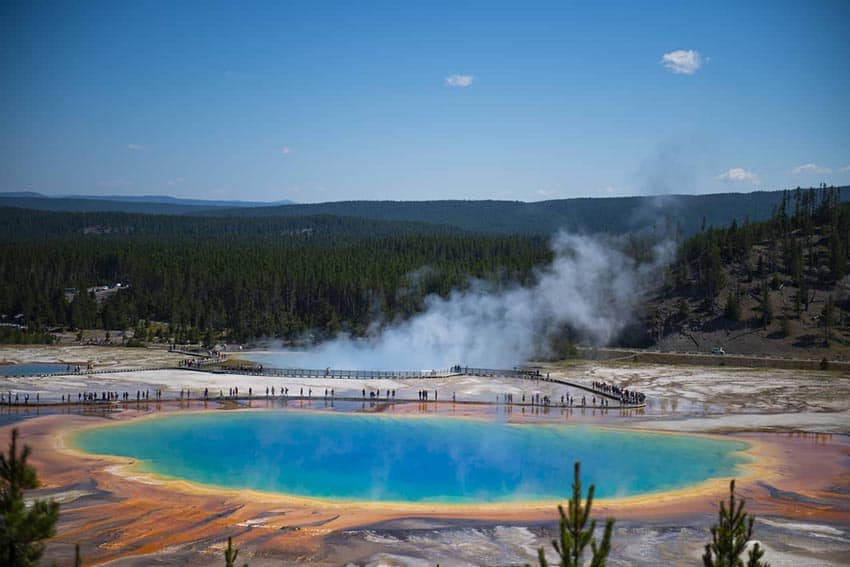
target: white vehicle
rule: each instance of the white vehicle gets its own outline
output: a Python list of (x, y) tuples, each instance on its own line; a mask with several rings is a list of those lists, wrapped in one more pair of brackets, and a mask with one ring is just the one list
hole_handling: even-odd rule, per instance
[(716, 347), (711, 349), (711, 353), (713, 354), (720, 355), (726, 355), (725, 350), (721, 347)]

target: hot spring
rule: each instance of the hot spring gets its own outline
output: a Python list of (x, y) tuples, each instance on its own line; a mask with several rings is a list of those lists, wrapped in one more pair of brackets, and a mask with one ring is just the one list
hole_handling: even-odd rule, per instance
[(326, 412), (277, 411), (183, 414), (83, 430), (75, 434), (71, 443), (85, 452), (134, 458), (145, 472), (233, 489), (249, 489), (309, 497), (364, 501), (429, 502), (449, 504), (562, 500), (569, 495), (573, 463), (581, 460), (584, 485), (595, 484), (598, 497), (621, 497), (686, 488), (712, 478), (738, 476), (747, 443), (696, 436), (643, 433), (575, 425), (518, 425), (454, 418), (385, 416)]

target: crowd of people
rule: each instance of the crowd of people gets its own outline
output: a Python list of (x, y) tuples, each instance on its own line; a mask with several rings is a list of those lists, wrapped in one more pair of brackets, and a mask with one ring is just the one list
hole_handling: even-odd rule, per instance
[[(519, 404), (526, 405), (550, 407), (592, 407), (605, 408), (610, 407), (609, 400), (600, 397), (592, 396), (589, 405), (587, 396), (583, 396), (579, 399), (567, 392), (559, 397), (536, 393), (527, 396), (524, 392), (521, 396)], [(501, 399), (505, 404), (514, 404), (514, 397), (513, 393), (504, 393)], [(499, 402), (499, 396), (497, 396), (497, 402)]]
[[(132, 392), (128, 391), (121, 392), (111, 391), (88, 391), (86, 392), (77, 392), (76, 403), (84, 404), (99, 402), (112, 402), (119, 401), (128, 402), (133, 399)], [(136, 390), (135, 395), (135, 401), (147, 401), (151, 399), (151, 390)], [(74, 403), (73, 394), (62, 394), (61, 399), (63, 404), (68, 403)], [(161, 400), (163, 396), (162, 388), (154, 390), (154, 400)]]
[(646, 397), (643, 393), (631, 390), (621, 388), (613, 384), (609, 384), (605, 382), (597, 381), (593, 381), (592, 386), (593, 390), (600, 392), (619, 399), (622, 404), (628, 404), (637, 405), (645, 403)]
[[(583, 407), (608, 408), (613, 400), (618, 400), (620, 406), (645, 404), (646, 397), (643, 393), (600, 381), (592, 381), (590, 390), (598, 394), (591, 396), (583, 395), (579, 398), (567, 391), (559, 395), (539, 393), (522, 393), (517, 402), (513, 392), (496, 393), (496, 403), (552, 407)], [(157, 401), (163, 401), (163, 389), (149, 390), (136, 390), (134, 397), (132, 392), (90, 391), (61, 395), (61, 404), (84, 404), (110, 402), (150, 401), (152, 397)], [(249, 387), (246, 395), (235, 385), (224, 391), (223, 387), (217, 393), (211, 393), (208, 387), (204, 388), (202, 396), (194, 399), (208, 400), (214, 398), (221, 400), (250, 399), (254, 397), (253, 388)], [(396, 400), (396, 389), (361, 389), (361, 399), (374, 401), (385, 400)], [(0, 405), (31, 405), (30, 392), (18, 393), (10, 391), (0, 394)], [(280, 384), (280, 388), (265, 385), (265, 398), (290, 397), (290, 388)], [(417, 393), (419, 402), (436, 402), (440, 399), (438, 390), (420, 389)], [(313, 388), (300, 387), (296, 399), (313, 399)], [(179, 401), (192, 400), (192, 391), (188, 388), (180, 388)], [(324, 399), (337, 399), (335, 389), (323, 388)], [(548, 374), (543, 375), (536, 371), (525, 376), (550, 380)], [(35, 404), (41, 404), (40, 393), (35, 392)], [(185, 366), (191, 367), (195, 362), (191, 359), (186, 359)], [(254, 371), (262, 371), (262, 366), (249, 366)], [(451, 392), (451, 402), (457, 402), (456, 393)], [(343, 395), (344, 399), (353, 398), (356, 394)]]

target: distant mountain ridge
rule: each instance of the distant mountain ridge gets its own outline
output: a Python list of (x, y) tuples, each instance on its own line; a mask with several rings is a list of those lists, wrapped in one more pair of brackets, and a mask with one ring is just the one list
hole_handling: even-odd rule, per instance
[(233, 200), (214, 200), (176, 197), (165, 195), (129, 196), (117, 195), (80, 195), (76, 194), (62, 195), (50, 195), (28, 191), (20, 192), (0, 192), (0, 199), (9, 198), (43, 199), (60, 200), (79, 200), (102, 201), (125, 203), (146, 203), (184, 205), (202, 208), (210, 208), (221, 207), (228, 208), (277, 206), (295, 204), (295, 202), (287, 199), (268, 202)]
[(9, 194), (0, 195), (0, 207), (8, 207), (57, 212), (118, 212), (160, 215), (181, 215), (210, 209), (210, 207), (193, 206), (174, 203), (129, 202), (102, 200), (94, 198), (56, 198), (40, 196), (8, 196)]
[[(561, 230), (574, 232), (621, 234), (647, 230), (662, 234), (681, 232), (683, 236), (693, 235), (705, 227), (725, 227), (736, 221), (740, 224), (746, 221), (757, 222), (768, 219), (782, 200), (783, 191), (761, 191), (763, 192), (629, 197), (579, 198), (532, 202), (486, 200), (476, 201), (452, 200), (418, 201), (348, 201), (307, 204), (260, 203), (243, 201), (214, 201), (157, 196), (137, 197), (49, 196), (27, 193), (0, 193), (0, 206), (64, 212), (113, 212), (220, 217), (297, 217), (321, 215), (356, 217), (379, 221), (400, 221), (454, 226), (470, 232), (493, 234), (549, 235)], [(839, 187), (839, 201), (850, 201), (850, 187)]]
[[(552, 234), (560, 230), (584, 233), (623, 234), (636, 231), (654, 230), (663, 233), (671, 233), (679, 228), (686, 237), (699, 232), (703, 226), (726, 227), (734, 220), (740, 224), (746, 220), (757, 222), (770, 218), (773, 210), (782, 201), (783, 191), (764, 192), (632, 197), (578, 198), (533, 202), (488, 200), (480, 201), (447, 200), (443, 201), (353, 201), (290, 205), (285, 207), (260, 207), (249, 209), (220, 209), (191, 213), (212, 216), (294, 216), (323, 214), (355, 216), (379, 220), (426, 222), (453, 225), (472, 232), (499, 234)], [(839, 192), (841, 202), (850, 200), (850, 187), (840, 187)]]

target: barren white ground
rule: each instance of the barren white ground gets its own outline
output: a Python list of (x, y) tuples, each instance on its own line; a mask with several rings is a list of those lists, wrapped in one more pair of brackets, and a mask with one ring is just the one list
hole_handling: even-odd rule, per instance
[[(648, 406), (644, 416), (624, 419), (624, 423), (642, 423), (654, 429), (681, 431), (711, 431), (776, 429), (828, 433), (850, 433), (850, 376), (834, 372), (649, 365), (626, 363), (588, 363), (564, 367), (551, 366), (545, 369), (551, 376), (587, 386), (596, 379), (647, 393)], [(265, 395), (265, 387), (288, 388), (291, 396), (312, 392), (313, 397), (323, 397), (325, 389), (334, 390), (337, 396), (360, 396), (364, 388), (368, 392), (395, 390), (397, 398), (417, 399), (419, 390), (437, 391), (439, 400), (449, 400), (453, 393), (458, 401), (502, 401), (505, 394), (513, 394), (515, 403), (538, 392), (559, 401), (561, 395), (586, 396), (589, 404), (592, 395), (582, 390), (545, 382), (469, 376), (421, 380), (297, 378), (271, 378), (233, 374), (213, 374), (182, 370), (155, 370), (150, 371), (18, 377), (0, 377), (0, 391), (35, 394), (45, 401), (59, 401), (61, 397), (87, 391), (131, 392), (162, 389), (166, 397), (178, 397), (181, 389), (189, 389), (196, 398), (208, 387), (211, 397), (235, 387), (244, 395), (251, 388), (256, 396)], [(174, 365), (184, 357), (159, 350), (100, 347), (0, 347), (0, 361), (20, 363), (35, 362), (92, 363), (98, 371)]]
[[(616, 419), (619, 426), (687, 432), (788, 430), (850, 435), (850, 376), (832, 372), (642, 365), (618, 362), (545, 367), (551, 376), (587, 385), (596, 379), (647, 393), (649, 407), (641, 414), (619, 415), (612, 409), (606, 417), (587, 410), (586, 419)], [(61, 395), (76, 397), (77, 392), (110, 390), (116, 392), (163, 389), (167, 397), (177, 397), (181, 389), (190, 389), (194, 399), (208, 386), (211, 396), (237, 386), (242, 395), (252, 388), (256, 396), (264, 396), (266, 387), (289, 388), (289, 395), (308, 394), (321, 399), (326, 388), (335, 390), (337, 396), (360, 396), (362, 391), (396, 390), (396, 398), (417, 399), (418, 390), (438, 391), (439, 400), (446, 400), (497, 401), (510, 392), (516, 401), (537, 393), (559, 400), (561, 395), (592, 396), (583, 390), (540, 381), (522, 381), (465, 376), (434, 380), (375, 380), (267, 378), (227, 374), (215, 375), (184, 370), (155, 370), (43, 377), (0, 377), (0, 392), (39, 393), (42, 400), (59, 400)], [(499, 526), (487, 528), (428, 525), (425, 530), (409, 530), (401, 523), (398, 529), (338, 534), (344, 549), (361, 549), (370, 559), (357, 564), (382, 565), (417, 565), (421, 564), (462, 565), (533, 562), (535, 548), (548, 545), (548, 537), (522, 526)], [(848, 527), (761, 517), (755, 527), (764, 537), (771, 565), (843, 565), (850, 556)], [(711, 518), (705, 518), (690, 526), (640, 525), (621, 523), (615, 535), (615, 558), (610, 565), (697, 564)], [(98, 371), (173, 365), (183, 357), (162, 351), (100, 347), (32, 347), (0, 347), (0, 362), (93, 362)], [(427, 562), (420, 552), (428, 548)]]

